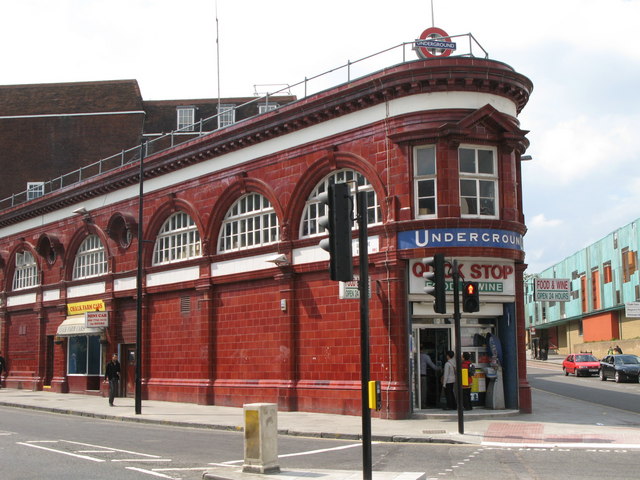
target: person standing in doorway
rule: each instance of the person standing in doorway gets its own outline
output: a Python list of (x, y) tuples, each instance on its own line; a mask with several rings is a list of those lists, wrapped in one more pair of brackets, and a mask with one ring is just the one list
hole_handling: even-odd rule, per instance
[(0, 350), (0, 389), (2, 385), (2, 376), (3, 372), (6, 373), (7, 373), (6, 364), (4, 357), (3, 358), (2, 353)]
[(471, 399), (472, 377), (472, 372), (473, 368), (469, 352), (464, 352), (462, 355), (463, 359), (461, 365), (461, 370), (467, 370), (467, 380), (465, 385), (464, 378), (464, 373), (462, 376), (463, 380), (462, 389), (462, 398), (463, 406), (464, 410), (472, 410)]
[(121, 368), (119, 363), (117, 354), (113, 353), (112, 359), (107, 365), (105, 375), (105, 380), (109, 380), (109, 405), (112, 406), (114, 405), (114, 398), (118, 392), (118, 388)]
[(446, 404), (445, 410), (453, 410), (457, 409), (456, 400), (454, 394), (454, 388), (456, 380), (456, 369), (455, 356), (453, 351), (447, 351), (446, 354), (447, 358), (447, 362), (445, 363), (442, 381), (445, 392)]
[[(435, 378), (435, 375), (438, 369), (427, 352), (427, 345), (421, 345), (420, 358), (420, 375), (421, 397), (421, 408), (423, 409), (427, 408), (428, 380), (427, 376), (430, 375)], [(437, 387), (437, 383), (435, 383), (436, 389)]]

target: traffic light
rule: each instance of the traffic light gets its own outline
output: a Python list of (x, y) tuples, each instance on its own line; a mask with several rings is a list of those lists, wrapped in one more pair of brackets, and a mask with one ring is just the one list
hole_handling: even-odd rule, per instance
[(330, 184), (327, 191), (318, 196), (319, 201), (326, 204), (324, 214), (318, 221), (319, 225), (328, 230), (330, 236), (320, 241), (320, 247), (330, 253), (330, 279), (336, 281), (350, 281), (353, 277), (352, 252), (352, 240), (351, 236), (352, 226), (352, 197), (347, 183)]
[(423, 274), (423, 278), (432, 282), (432, 285), (427, 285), (424, 289), (425, 293), (429, 294), (435, 297), (434, 306), (435, 313), (446, 314), (446, 296), (445, 273), (445, 259), (444, 254), (439, 253), (431, 257), (422, 259), (424, 264), (431, 267), (431, 269)]
[(463, 299), (462, 297), (463, 311), (466, 312), (475, 312), (479, 311), (480, 307), (478, 286), (478, 282), (465, 282), (463, 286)]

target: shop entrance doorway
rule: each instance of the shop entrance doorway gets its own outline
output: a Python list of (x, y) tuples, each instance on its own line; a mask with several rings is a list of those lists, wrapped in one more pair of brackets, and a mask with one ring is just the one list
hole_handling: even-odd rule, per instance
[(135, 395), (135, 381), (136, 359), (136, 344), (123, 345), (122, 352), (122, 362), (121, 367), (122, 371), (121, 374), (123, 378), (121, 382), (122, 396), (133, 398)]
[[(443, 367), (446, 362), (446, 352), (453, 349), (453, 331), (451, 326), (414, 326), (412, 342), (413, 348), (411, 362), (413, 366), (413, 409), (417, 410), (441, 407), (442, 391), (441, 379)], [(421, 355), (428, 355), (436, 369), (429, 366), (425, 357), (421, 362)]]

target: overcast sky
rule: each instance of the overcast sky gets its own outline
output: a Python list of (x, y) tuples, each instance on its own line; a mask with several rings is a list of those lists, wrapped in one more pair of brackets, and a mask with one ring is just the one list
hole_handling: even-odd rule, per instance
[[(493, 59), (509, 64), (534, 82), (534, 93), (520, 117), (521, 127), (529, 131), (531, 161), (523, 164), (523, 184), (526, 221), (529, 229), (524, 241), (530, 273), (537, 273), (640, 216), (640, 155), (633, 143), (640, 133), (640, 0), (434, 0), (435, 25), (452, 35), (471, 33)], [(144, 100), (214, 98), (218, 95), (216, 59), (216, 0), (1, 0), (0, 5), (0, 85), (123, 79), (137, 79)], [(220, 92), (222, 96), (246, 96), (276, 88), (263, 85), (294, 84), (324, 71), (418, 37), (432, 23), (430, 0), (217, 0), (220, 60)], [(377, 68), (403, 60), (394, 58)], [(347, 80), (337, 75), (334, 82)]]

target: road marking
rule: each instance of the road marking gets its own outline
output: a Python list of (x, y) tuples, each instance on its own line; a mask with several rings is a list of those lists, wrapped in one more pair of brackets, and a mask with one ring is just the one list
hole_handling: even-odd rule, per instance
[(84, 443), (66, 440), (60, 440), (60, 441), (77, 445), (108, 450), (115, 452), (132, 454), (150, 458), (159, 458), (161, 456), (148, 454), (132, 451), (120, 449), (98, 445)]
[(105, 460), (100, 459), (84, 455), (79, 455), (74, 453), (68, 452), (63, 451), (45, 447), (44, 446), (36, 445), (29, 443), (21, 442), (17, 442), (17, 444), (30, 447), (61, 454), (71, 456), (96, 462), (105, 462)]
[(170, 462), (173, 460), (169, 459), (164, 459), (160, 458), (152, 459), (142, 459), (137, 458), (133, 459), (112, 459), (111, 462)]
[[(362, 446), (361, 442), (356, 444), (353, 444), (330, 448), (314, 450), (302, 452), (287, 454), (279, 455), (278, 458), (283, 458), (299, 456), (310, 455), (335, 451), (353, 448), (361, 447)], [(244, 459), (240, 460), (227, 461), (220, 463), (211, 463), (208, 465), (217, 466), (229, 466), (234, 464), (243, 463)], [(372, 444), (377, 444), (381, 442), (372, 442)]]
[(594, 449), (613, 448), (621, 450), (622, 449), (632, 449), (636, 450), (640, 449), (640, 444), (622, 444), (600, 443), (572, 443), (568, 442), (558, 443), (530, 443), (488, 442), (483, 441), (481, 445), (489, 447), (511, 447), (516, 448), (547, 449)]
[(179, 480), (178, 478), (172, 477), (161, 473), (139, 468), (133, 467), (126, 467), (126, 469), (135, 471), (147, 474), (158, 477), (163, 478), (174, 480)]

